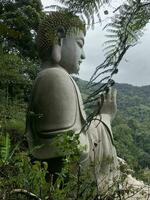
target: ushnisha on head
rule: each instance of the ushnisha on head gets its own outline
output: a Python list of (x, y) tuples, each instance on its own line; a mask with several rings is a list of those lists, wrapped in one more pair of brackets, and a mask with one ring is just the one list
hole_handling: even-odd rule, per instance
[(79, 65), (80, 65), (83, 59), (85, 59), (85, 55), (83, 50), (84, 42), (84, 37), (86, 32), (85, 25), (79, 18), (71, 13), (64, 11), (60, 11), (62, 12), (52, 12), (48, 15), (45, 18), (41, 23), (39, 27), (37, 38), (37, 44), (39, 52), (39, 56), (41, 60), (42, 64), (42, 68), (46, 68), (56, 66), (54, 65), (59, 65), (65, 69), (71, 74), (71, 73), (78, 74), (79, 69)]

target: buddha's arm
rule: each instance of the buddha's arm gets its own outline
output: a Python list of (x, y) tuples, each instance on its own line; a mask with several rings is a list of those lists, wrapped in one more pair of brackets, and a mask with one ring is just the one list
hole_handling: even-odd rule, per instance
[(50, 134), (59, 132), (67, 130), (70, 130), (74, 125), (76, 120), (77, 108), (77, 98), (75, 93), (74, 88), (68, 74), (62, 70), (60, 69), (55, 68), (51, 68), (51, 69), (41, 72), (35, 83), (32, 94), (31, 105), (32, 110), (36, 117), (35, 116), (35, 121), (37, 134), (42, 137), (47, 136)]
[[(103, 96), (103, 102), (102, 107), (100, 111), (99, 115), (97, 115), (93, 121), (94, 126), (93, 129), (94, 130), (96, 129), (96, 131), (94, 131), (93, 132), (91, 128), (90, 135), (91, 139), (93, 148), (94, 149), (95, 157), (91, 153), (92, 160), (97, 159), (101, 162), (103, 163), (103, 161), (109, 160), (109, 158), (114, 160), (113, 162), (116, 167), (117, 165), (117, 158), (116, 151), (114, 145), (113, 135), (112, 132), (111, 123), (113, 119), (115, 116), (117, 110), (116, 99), (116, 90), (114, 90), (110, 89), (108, 94)], [(107, 165), (103, 168), (107, 167), (106, 168), (110, 166), (108, 165)]]
[[(116, 100), (117, 90), (113, 88), (109, 88), (109, 92), (107, 94), (103, 94), (103, 102), (102, 107), (100, 111), (100, 117), (101, 121), (110, 129), (111, 132), (111, 123), (115, 117), (117, 110), (117, 105)], [(101, 98), (99, 102), (101, 105), (102, 101)]]
[[(53, 144), (56, 135), (61, 134), (68, 131), (73, 131), (79, 134), (81, 127), (81, 122), (79, 112), (77, 95), (73, 84), (70, 78), (69, 74), (60, 68), (51, 68), (42, 71), (37, 78), (34, 85), (31, 97), (31, 100), (29, 108), (27, 127), (27, 131), (29, 145), (31, 152), (36, 158), (45, 159), (56, 157), (61, 155), (61, 153), (56, 145)], [(58, 150), (60, 153), (58, 155)]]
[[(94, 121), (95, 127), (98, 130), (99, 134), (97, 135), (101, 135), (102, 133), (100, 132), (104, 132), (108, 133), (103, 135), (109, 135), (108, 137), (110, 138), (112, 145), (113, 143), (113, 137), (111, 123), (115, 116), (117, 111), (116, 97), (117, 91), (114, 89), (110, 88), (108, 93), (106, 94), (101, 95), (101, 97), (99, 101), (99, 104), (102, 104), (102, 106), (99, 114), (96, 116)], [(102, 100), (103, 98), (103, 102)], [(99, 140), (101, 140), (100, 138)]]

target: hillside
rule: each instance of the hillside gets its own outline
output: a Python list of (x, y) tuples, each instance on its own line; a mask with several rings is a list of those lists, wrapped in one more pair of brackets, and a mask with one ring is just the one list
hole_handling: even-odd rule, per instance
[[(118, 155), (126, 160), (130, 167), (136, 171), (136, 176), (141, 177), (147, 180), (150, 175), (149, 171), (150, 167), (150, 122), (149, 124), (150, 118), (150, 86), (144, 86), (140, 87), (134, 86), (127, 84), (116, 84), (115, 86), (117, 90), (117, 102), (118, 110), (117, 115), (113, 123), (113, 132)], [(76, 78), (75, 78), (84, 98), (88, 96), (90, 89), (87, 89), (87, 83), (89, 82)]]

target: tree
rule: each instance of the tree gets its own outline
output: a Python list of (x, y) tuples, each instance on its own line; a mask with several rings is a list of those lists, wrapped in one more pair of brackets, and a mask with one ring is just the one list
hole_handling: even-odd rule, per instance
[(4, 52), (11, 52), (20, 53), (20, 55), (28, 57), (33, 59), (37, 58), (37, 52), (35, 42), (35, 38), (39, 22), (41, 18), (44, 14), (42, 11), (42, 5), (40, 0), (15, 0), (17, 1), (9, 0), (2, 0), (0, 3), (0, 16), (1, 14), (0, 23), (0, 31), (1, 35), (0, 36), (1, 48), (2, 48)]
[(31, 88), (32, 82), (35, 78), (37, 73), (39, 64), (38, 63), (38, 57), (37, 48), (35, 43), (35, 39), (39, 23), (41, 19), (45, 14), (42, 9), (42, 5), (40, 0), (0, 0), (0, 15), (1, 13), (0, 22), (0, 72), (1, 70), (0, 76), (0, 80), (1, 94), (1, 98), (6, 96), (11, 99), (20, 98), (26, 98), (28, 93)]
[(0, 86), (1, 92), (5, 95), (1, 95), (1, 99), (0, 97), (1, 101), (3, 97), (7, 98), (6, 97), (12, 100), (25, 98), (27, 97), (27, 93), (30, 93), (30, 90), (32, 86), (32, 81), (35, 79), (38, 69), (39, 64), (34, 62), (34, 63), (30, 60), (26, 58), (20, 58), (19, 56), (12, 53), (11, 54), (7, 53), (1, 53), (0, 56)]

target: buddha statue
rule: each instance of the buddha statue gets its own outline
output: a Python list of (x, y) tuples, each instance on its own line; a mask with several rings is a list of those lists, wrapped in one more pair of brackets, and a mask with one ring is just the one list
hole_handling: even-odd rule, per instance
[(69, 13), (59, 12), (52, 12), (44, 19), (39, 28), (37, 39), (37, 43), (39, 51), (39, 55), (41, 60), (41, 70), (34, 82), (27, 114), (27, 124), (26, 129), (30, 151), (35, 158), (43, 160), (58, 158), (62, 156), (62, 153), (54, 141), (56, 136), (61, 135), (69, 131), (73, 131), (74, 134), (79, 133), (79, 137), (80, 145), (87, 147), (82, 151), (81, 160), (81, 165), (84, 167), (88, 163), (93, 162), (97, 160), (96, 172), (97, 182), (100, 191), (104, 190), (105, 186), (109, 187), (118, 176), (118, 161), (115, 146), (114, 148), (113, 136), (111, 128), (111, 123), (116, 113), (117, 108), (116, 103), (116, 90), (111, 88), (110, 88), (108, 93), (104, 94), (104, 101), (99, 115), (94, 118), (87, 130), (83, 129), (84, 124), (86, 123), (87, 119), (80, 91), (71, 74), (78, 74), (81, 62), (85, 59), (84, 46), (84, 38), (86, 33), (85, 26), (79, 18)]

